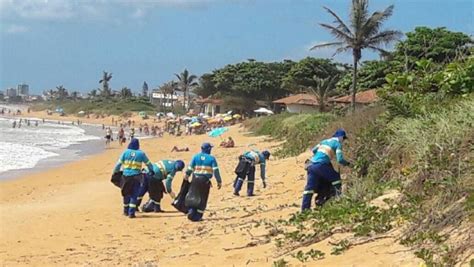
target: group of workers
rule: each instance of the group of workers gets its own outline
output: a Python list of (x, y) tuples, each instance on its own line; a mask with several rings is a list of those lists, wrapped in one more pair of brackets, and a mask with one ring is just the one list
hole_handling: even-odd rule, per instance
[[(121, 155), (113, 171), (112, 182), (121, 188), (121, 193), (123, 197), (123, 214), (133, 219), (147, 191), (150, 199), (142, 207), (142, 212), (162, 212), (160, 201), (167, 192), (173, 200), (173, 206), (186, 214), (188, 219), (192, 221), (201, 221), (206, 208), (211, 184), (211, 180), (214, 176), (219, 190), (222, 186), (222, 180), (216, 158), (211, 153), (213, 145), (209, 143), (202, 143), (201, 151), (193, 156), (185, 172), (180, 192), (177, 196), (172, 190), (172, 182), (176, 173), (185, 170), (185, 163), (181, 160), (161, 160), (153, 164), (140, 148), (138, 139), (132, 138), (128, 147)], [(323, 140), (312, 149), (313, 155), (306, 167), (307, 173), (307, 182), (303, 192), (302, 211), (310, 209), (313, 195), (318, 194), (315, 200), (316, 206), (321, 206), (331, 198), (341, 194), (341, 181), (340, 174), (334, 170), (331, 161), (334, 157), (340, 165), (347, 166), (351, 165), (343, 158), (342, 143), (347, 138), (346, 133), (343, 129), (338, 129), (331, 138)], [(233, 184), (233, 194), (238, 197), (244, 183), (247, 178), (247, 196), (254, 196), (254, 189), (256, 165), (260, 165), (261, 176), (263, 188), (266, 188), (266, 163), (270, 156), (270, 152), (266, 150), (261, 152), (254, 150), (246, 152), (239, 156), (239, 160), (235, 170), (236, 177)]]

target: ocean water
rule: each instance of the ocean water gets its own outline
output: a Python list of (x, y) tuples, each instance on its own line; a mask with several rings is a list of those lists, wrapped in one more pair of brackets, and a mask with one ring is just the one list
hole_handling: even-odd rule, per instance
[[(56, 122), (47, 121), (43, 124), (40, 120), (37, 127), (35, 124), (35, 119), (32, 119), (29, 127), (23, 119), (21, 128), (18, 128), (18, 119), (0, 118), (0, 176), (4, 176), (6, 172), (18, 170), (34, 168), (41, 161), (49, 159), (58, 159), (66, 160), (65, 156), (69, 157), (79, 153), (80, 149), (76, 146), (85, 143), (100, 140), (98, 126), (96, 130), (87, 130), (87, 127), (91, 128), (93, 126), (80, 126), (67, 124), (61, 125)], [(13, 120), (17, 120), (17, 128), (12, 128)]]

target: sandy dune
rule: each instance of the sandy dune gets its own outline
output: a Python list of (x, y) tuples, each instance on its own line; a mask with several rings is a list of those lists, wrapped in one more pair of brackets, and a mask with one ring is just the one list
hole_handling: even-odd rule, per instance
[[(213, 154), (217, 156), (223, 174), (224, 186), (222, 190), (211, 189), (209, 204), (203, 222), (191, 223), (181, 214), (176, 212), (170, 205), (171, 199), (166, 195), (162, 202), (166, 213), (154, 214), (139, 213), (136, 219), (128, 219), (121, 214), (122, 208), (120, 193), (109, 181), (113, 166), (122, 150), (117, 144), (102, 154), (89, 157), (77, 162), (69, 163), (60, 168), (1, 183), (0, 196), (0, 264), (6, 266), (126, 266), (136, 263), (141, 266), (271, 266), (278, 251), (273, 241), (262, 245), (263, 236), (269, 232), (262, 223), (258, 226), (257, 221), (284, 218), (299, 209), (301, 191), (305, 182), (302, 166), (303, 156), (281, 160), (271, 160), (268, 165), (269, 188), (262, 190), (260, 179), (256, 184), (256, 197), (232, 197), (233, 170), (239, 153), (245, 150), (249, 144), (259, 144), (255, 147), (275, 149), (276, 144), (259, 137), (245, 136), (238, 127), (233, 127), (227, 135), (233, 136), (238, 147), (230, 149), (215, 148)], [(306, 262), (306, 266), (417, 266), (420, 261), (408, 249), (397, 244), (392, 237), (355, 247), (339, 256), (330, 256), (331, 248), (327, 240), (307, 248), (317, 248), (327, 253), (324, 260)], [(173, 158), (181, 158), (188, 162), (193, 153), (197, 152), (201, 142), (210, 139), (205, 136), (170, 137), (142, 141), (142, 147), (153, 160)], [(189, 146), (193, 152), (179, 153), (170, 153), (172, 145)], [(182, 175), (178, 174), (173, 186), (176, 191), (181, 183)], [(301, 264), (290, 256), (285, 256), (291, 265), (297, 266)], [(219, 142), (218, 138), (211, 141), (215, 144)], [(253, 242), (256, 246), (244, 247)]]

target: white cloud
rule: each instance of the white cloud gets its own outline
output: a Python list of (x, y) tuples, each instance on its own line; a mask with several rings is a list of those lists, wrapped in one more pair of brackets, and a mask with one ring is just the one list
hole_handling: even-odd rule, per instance
[(14, 24), (6, 26), (5, 31), (5, 32), (10, 34), (23, 33), (29, 31), (29, 29), (25, 26), (21, 25), (17, 25)]
[(142, 8), (136, 8), (134, 12), (132, 13), (131, 17), (134, 18), (139, 19), (145, 16), (146, 14), (145, 10)]

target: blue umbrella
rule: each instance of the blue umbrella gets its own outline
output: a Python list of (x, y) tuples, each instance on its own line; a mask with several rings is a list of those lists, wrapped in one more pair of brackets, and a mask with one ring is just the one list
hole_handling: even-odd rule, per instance
[(223, 134), (228, 131), (228, 128), (224, 127), (219, 127), (221, 128), (217, 128), (213, 130), (208, 133), (208, 136), (213, 137), (218, 137), (222, 135)]

